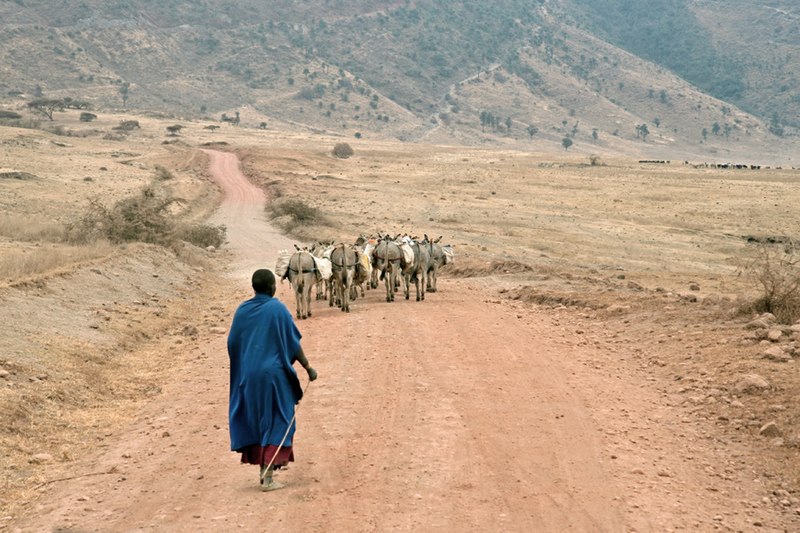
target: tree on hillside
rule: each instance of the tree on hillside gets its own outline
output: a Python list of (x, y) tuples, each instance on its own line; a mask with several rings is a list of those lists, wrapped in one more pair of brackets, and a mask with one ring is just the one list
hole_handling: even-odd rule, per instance
[(240, 115), (239, 111), (235, 111), (235, 117), (230, 117), (225, 113), (224, 112), (221, 116), (221, 121), (230, 123), (234, 125), (238, 125), (240, 122)]
[(564, 137), (562, 140), (562, 145), (566, 151), (567, 150), (573, 145), (573, 143), (572, 139), (568, 137)]
[(593, 128), (592, 131), (592, 137), (594, 141), (597, 141), (599, 138), (598, 130), (597, 128)]
[(646, 142), (646, 137), (650, 134), (649, 129), (646, 124), (641, 124), (636, 126), (636, 136)]
[(715, 136), (719, 135), (721, 128), (719, 123), (718, 122), (714, 122), (712, 126), (712, 132)]
[(702, 134), (703, 140), (707, 140), (708, 132), (707, 128), (703, 128), (701, 134)]
[(47, 116), (49, 120), (53, 121), (53, 113), (56, 111), (63, 111), (65, 107), (65, 102), (61, 99), (50, 99), (40, 98), (32, 101), (27, 104), (27, 107), (33, 111)]
[(536, 126), (530, 125), (529, 125), (526, 130), (529, 136), (532, 137), (537, 133), (538, 133), (538, 129)]
[(123, 106), (126, 106), (129, 97), (130, 87), (130, 82), (123, 82), (120, 86), (118, 90), (123, 102)]

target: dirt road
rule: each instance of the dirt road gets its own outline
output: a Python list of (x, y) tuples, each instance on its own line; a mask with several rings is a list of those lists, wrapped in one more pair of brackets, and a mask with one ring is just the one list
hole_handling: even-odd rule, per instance
[[(141, 414), (137, 423), (111, 436), (112, 443), (76, 466), (76, 474), (99, 473), (53, 484), (44, 491), (36, 515), (12, 527), (22, 531), (510, 531), (529, 532), (596, 531), (745, 530), (758, 518), (767, 532), (784, 530), (767, 512), (739, 512), (732, 509), (737, 498), (754, 497), (746, 475), (715, 478), (705, 466), (715, 461), (715, 452), (659, 392), (630, 374), (622, 346), (613, 354), (596, 343), (572, 343), (574, 327), (564, 316), (532, 313), (494, 299), (481, 281), (446, 280), (422, 302), (400, 300), (387, 305), (380, 289), (355, 302), (349, 315), (315, 302), (313, 319), (300, 322), (305, 350), (320, 375), (301, 404), (295, 448), (297, 462), (278, 474), (286, 489), (262, 494), (257, 487), (257, 468), (241, 465), (229, 448), (227, 428), (227, 362), (224, 333), (209, 336), (189, 354), (186, 367)], [(273, 265), (277, 250), (292, 244), (267, 225), (263, 213), (264, 194), (243, 178), (234, 155), (210, 151), (212, 173), (227, 195), (213, 222), (227, 224), (232, 260), (231, 276), (237, 291), (197, 312), (225, 324), (239, 301), (249, 297), (249, 274), (257, 267)], [(292, 309), (294, 304), (284, 283), (278, 295)]]

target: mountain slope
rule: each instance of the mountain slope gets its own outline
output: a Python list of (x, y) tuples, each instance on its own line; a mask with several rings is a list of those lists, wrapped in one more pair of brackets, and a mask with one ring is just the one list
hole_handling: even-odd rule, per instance
[[(60, 2), (41, 0), (19, 0), (0, 5), (0, 100), (6, 108), (21, 109), (36, 95), (87, 100), (98, 109), (111, 107), (168, 112), (179, 117), (213, 117), (240, 112), (243, 125), (304, 128), (350, 136), (366, 135), (441, 142), (504, 144), (545, 150), (560, 149), (565, 138), (579, 151), (639, 155), (692, 154), (733, 158), (758, 154), (776, 162), (792, 151), (794, 139), (780, 139), (769, 126), (778, 126), (788, 138), (792, 132), (785, 117), (794, 110), (793, 74), (784, 75), (789, 88), (766, 101), (755, 97), (769, 88), (731, 53), (717, 53), (718, 48), (734, 51), (735, 32), (703, 30), (721, 8), (710, 1), (688, 5), (678, 0), (658, 0), (672, 15), (662, 24), (645, 25), (629, 35), (613, 28), (614, 15), (631, 2), (607, 0), (595, 5), (582, 0), (546, 1), (507, 0), (491, 4), (454, 1), (383, 2), (366, 0), (280, 1), (247, 0), (223, 5), (209, 0), (162, 2), (152, 0)], [(669, 55), (657, 53), (670, 35), (695, 37)], [(695, 78), (710, 65), (717, 65), (706, 81), (688, 83), (672, 72)], [(759, 116), (749, 115), (712, 95), (732, 98)], [(641, 32), (655, 37), (647, 46), (635, 47)], [(688, 66), (675, 59), (686, 56), (695, 58)], [(784, 46), (790, 52), (798, 49), (789, 38)], [(647, 15), (633, 8), (634, 21)], [(690, 28), (682, 34), (673, 30), (683, 24)]]

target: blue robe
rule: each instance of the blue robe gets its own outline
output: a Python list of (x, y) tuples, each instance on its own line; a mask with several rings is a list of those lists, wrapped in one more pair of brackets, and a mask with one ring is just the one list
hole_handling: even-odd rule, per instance
[[(301, 335), (285, 305), (277, 299), (263, 294), (258, 294), (253, 298), (242, 303), (235, 312), (228, 339), (228, 351), (230, 362), (229, 424), (232, 450), (236, 451), (251, 445), (280, 445), (294, 414), (295, 406), (302, 396), (302, 389), (296, 373), (292, 365), (299, 350)], [(285, 447), (291, 447), (295, 426), (294, 422), (284, 443)]]

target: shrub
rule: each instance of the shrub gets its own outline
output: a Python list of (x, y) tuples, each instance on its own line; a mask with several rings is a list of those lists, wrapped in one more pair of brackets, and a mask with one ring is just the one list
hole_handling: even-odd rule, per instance
[(168, 241), (172, 233), (172, 224), (166, 211), (173, 200), (160, 197), (152, 187), (146, 187), (139, 196), (123, 199), (109, 209), (96, 200), (91, 200), (88, 212), (81, 220), (70, 227), (72, 239), (79, 242), (87, 242), (104, 237), (113, 243), (119, 243), (136, 241), (157, 244), (163, 244)]
[(302, 88), (295, 96), (296, 99), (311, 100), (321, 98), (324, 96), (326, 88), (323, 84), (317, 84), (313, 87), (306, 86)]
[(119, 125), (112, 128), (114, 130), (127, 131), (131, 131), (134, 129), (140, 129), (140, 125), (138, 120), (122, 120)]
[(15, 120), (23, 118), (20, 114), (12, 111), (2, 110), (0, 110), (0, 119), (8, 119)]
[(337, 143), (334, 147), (332, 151), (333, 155), (338, 158), (345, 159), (350, 157), (355, 154), (352, 148), (348, 143)]
[(165, 167), (159, 165), (155, 165), (155, 171), (156, 179), (163, 181), (172, 179), (175, 177), (173, 173)]
[(318, 209), (305, 203), (304, 201), (297, 199), (287, 199), (271, 204), (272, 217), (276, 218), (285, 216), (290, 218), (292, 222), (302, 224), (311, 224), (319, 220), (320, 214)]
[(195, 224), (193, 225), (179, 226), (175, 233), (176, 238), (202, 248), (206, 248), (211, 245), (218, 249), (225, 241), (227, 228), (223, 225), (216, 226), (207, 224)]
[(795, 323), (800, 317), (800, 255), (797, 242), (775, 244), (763, 243), (758, 244), (752, 257), (740, 267), (739, 273), (752, 282), (758, 288), (759, 296), (749, 303), (747, 307), (753, 312), (761, 313), (768, 312), (774, 314), (779, 322), (787, 324)]

